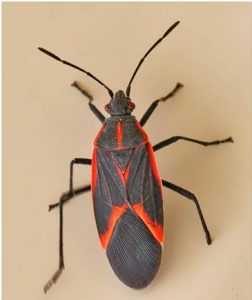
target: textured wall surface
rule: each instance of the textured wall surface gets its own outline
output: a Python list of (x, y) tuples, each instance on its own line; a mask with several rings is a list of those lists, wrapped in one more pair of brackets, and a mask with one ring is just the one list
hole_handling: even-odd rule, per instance
[[(4, 300), (75, 299), (121, 299), (141, 300), (158, 299), (187, 300), (252, 299), (251, 286), (251, 154), (252, 38), (252, 5), (239, 3), (230, 4), (142, 3), (74, 3), (3, 3), (3, 43), (4, 193), (3, 213), (4, 237), (4, 273)], [(57, 201), (60, 194), (68, 188), (70, 160), (75, 157), (91, 157), (93, 139), (101, 126), (88, 109), (87, 100), (70, 86), (73, 80), (80, 80), (94, 96), (96, 105), (102, 110), (108, 99), (108, 95), (104, 89), (91, 79), (77, 71), (54, 61), (37, 50), (38, 45), (44, 47), (92, 72), (114, 90), (125, 88), (138, 61), (148, 48), (178, 19), (181, 23), (148, 58), (140, 70), (132, 86), (131, 98), (136, 104), (135, 115), (139, 118), (151, 102), (169, 92), (179, 80), (185, 86), (174, 99), (161, 103), (145, 127), (153, 144), (174, 135), (182, 135), (208, 141), (232, 135), (236, 143), (208, 148), (182, 141), (156, 153), (160, 173), (162, 177), (193, 192), (198, 198), (214, 240), (211, 246), (207, 246), (194, 204), (171, 191), (164, 190), (165, 228), (165, 244), (161, 267), (156, 279), (146, 290), (136, 291), (126, 288), (114, 275), (100, 246), (93, 214), (91, 194), (82, 195), (64, 208), (65, 226), (64, 242), (66, 268), (61, 278), (45, 298), (42, 287), (56, 269), (58, 262), (58, 211), (47, 213), (47, 205)], [(90, 167), (78, 166), (75, 173), (75, 187), (90, 182)]]

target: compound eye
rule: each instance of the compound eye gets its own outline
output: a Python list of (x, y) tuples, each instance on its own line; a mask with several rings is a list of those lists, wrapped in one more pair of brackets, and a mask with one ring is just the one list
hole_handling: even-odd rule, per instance
[(136, 105), (132, 102), (130, 102), (128, 103), (128, 107), (132, 112), (134, 110), (135, 106)]
[(105, 107), (104, 107), (107, 112), (109, 112), (111, 107), (110, 104), (106, 104)]

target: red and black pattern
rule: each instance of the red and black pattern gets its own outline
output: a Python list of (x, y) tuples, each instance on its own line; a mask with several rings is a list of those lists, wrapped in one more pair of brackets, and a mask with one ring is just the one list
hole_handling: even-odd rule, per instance
[[(154, 154), (145, 132), (135, 119), (126, 117), (122, 119), (113, 120), (113, 124), (105, 123), (95, 141), (92, 163), (92, 189), (96, 222), (101, 243), (103, 248), (107, 249), (107, 255), (113, 269), (119, 278), (126, 284), (135, 288), (141, 288), (147, 285), (154, 277), (159, 267), (161, 255), (161, 245), (163, 241), (163, 206), (161, 186), (162, 185), (156, 165)], [(126, 264), (130, 256), (130, 264)], [(123, 267), (118, 263), (123, 261)], [(110, 135), (116, 138), (109, 139)], [(133, 134), (135, 138), (131, 139)]]
[(93, 153), (92, 174), (92, 187), (94, 202), (94, 207), (99, 235), (101, 240), (102, 245), (105, 249), (108, 244), (115, 225), (123, 213), (128, 209), (137, 214), (147, 226), (157, 240), (162, 244), (163, 238), (163, 208), (162, 201), (161, 182), (152, 148), (144, 131), (136, 120), (134, 130), (138, 130), (143, 139), (141, 144), (131, 148), (125, 147), (122, 141), (127, 139), (124, 133), (122, 122), (118, 121), (115, 127), (117, 133), (112, 135), (117, 138), (112, 142), (116, 146), (113, 150), (104, 148), (98, 147), (101, 137), (106, 140), (106, 125), (103, 127), (96, 140), (96, 146)]
[(77, 158), (71, 161), (70, 168), (70, 180), (69, 191), (62, 195), (59, 202), (49, 206), (49, 210), (58, 206), (60, 210), (59, 219), (60, 226), (59, 249), (59, 267), (44, 287), (45, 293), (57, 281), (64, 268), (63, 241), (63, 204), (78, 194), (88, 191), (92, 188), (95, 215), (99, 235), (102, 245), (105, 249), (111, 266), (120, 280), (130, 287), (138, 289), (146, 287), (154, 278), (160, 265), (163, 239), (163, 208), (161, 184), (166, 187), (186, 197), (195, 203), (206, 237), (207, 244), (211, 244), (211, 238), (199, 204), (197, 198), (190, 192), (165, 180), (160, 180), (153, 152), (180, 140), (185, 140), (207, 146), (234, 141), (231, 137), (224, 140), (218, 140), (210, 142), (205, 142), (181, 136), (176, 136), (165, 140), (152, 147), (145, 132), (142, 128), (157, 107), (159, 102), (163, 102), (172, 97), (183, 85), (179, 83), (169, 94), (156, 100), (151, 104), (138, 123), (131, 114), (135, 107), (130, 97), (131, 85), (141, 65), (149, 54), (180, 22), (176, 21), (151, 47), (140, 60), (132, 76), (126, 89), (126, 96), (121, 89), (114, 94), (112, 90), (95, 76), (76, 65), (62, 59), (48, 50), (39, 47), (39, 50), (53, 58), (84, 73), (106, 88), (110, 96), (109, 102), (104, 108), (110, 115), (109, 119), (105, 117), (96, 106), (92, 103), (93, 97), (79, 86), (77, 82), (71, 84), (89, 98), (89, 107), (96, 117), (102, 122), (103, 126), (95, 139), (92, 163), (92, 184), (77, 189), (73, 189), (73, 164), (91, 165), (91, 159)]

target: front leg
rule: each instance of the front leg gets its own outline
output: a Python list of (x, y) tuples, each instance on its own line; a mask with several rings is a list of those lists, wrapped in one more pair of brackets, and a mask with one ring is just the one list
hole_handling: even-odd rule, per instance
[(91, 95), (82, 87), (80, 85), (76, 80), (75, 82), (73, 82), (71, 86), (72, 86), (76, 88), (84, 95), (89, 99), (89, 107), (94, 114), (101, 122), (102, 123), (104, 123), (105, 119), (105, 117), (96, 106), (92, 103), (93, 97), (92, 95)]
[(179, 83), (177, 83), (177, 84), (173, 90), (168, 94), (165, 96), (154, 101), (147, 110), (142, 117), (139, 122), (141, 126), (144, 126), (145, 124), (148, 120), (156, 108), (158, 106), (159, 102), (163, 102), (170, 98), (174, 96), (179, 89), (183, 87), (183, 84)]

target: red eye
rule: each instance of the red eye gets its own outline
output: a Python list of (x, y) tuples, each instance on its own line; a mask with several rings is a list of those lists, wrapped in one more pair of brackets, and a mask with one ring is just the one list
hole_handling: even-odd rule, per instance
[(110, 104), (106, 104), (105, 107), (104, 107), (107, 112), (111, 111), (110, 110)]
[(134, 110), (135, 106), (136, 105), (132, 102), (130, 102), (128, 103), (128, 107), (132, 112)]

